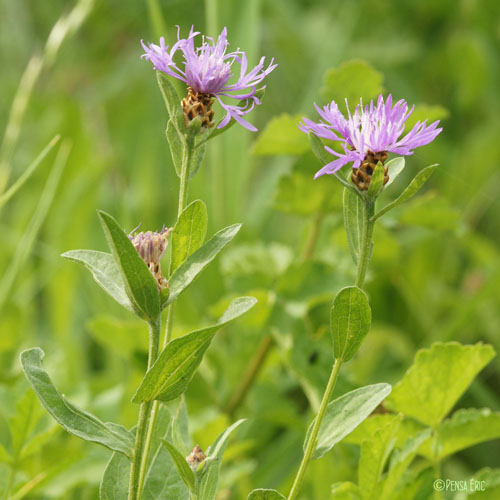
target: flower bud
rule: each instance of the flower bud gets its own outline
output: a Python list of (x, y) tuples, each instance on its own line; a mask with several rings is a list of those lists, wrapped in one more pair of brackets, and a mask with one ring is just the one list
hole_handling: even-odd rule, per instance
[(201, 463), (207, 458), (205, 454), (199, 445), (196, 445), (191, 452), (186, 458), (186, 460), (193, 471), (196, 471)]
[(165, 252), (168, 245), (168, 236), (171, 230), (167, 228), (163, 227), (160, 232), (154, 232), (150, 231), (137, 233), (135, 236), (129, 235), (130, 240), (143, 260), (145, 262), (158, 283), (158, 287), (160, 292), (165, 288), (168, 287), (168, 283), (162, 274), (160, 262), (161, 258)]

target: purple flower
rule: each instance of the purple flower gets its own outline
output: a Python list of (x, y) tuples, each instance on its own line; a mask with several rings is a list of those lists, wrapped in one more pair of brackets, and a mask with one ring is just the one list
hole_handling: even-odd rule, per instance
[(390, 152), (401, 155), (412, 155), (414, 148), (428, 144), (441, 132), (443, 128), (437, 128), (439, 120), (427, 126), (426, 121), (417, 123), (405, 136), (401, 137), (405, 128), (405, 123), (413, 111), (414, 106), (409, 110), (406, 102), (402, 99), (392, 106), (392, 96), (388, 95), (386, 102), (380, 94), (376, 106), (372, 100), (369, 106), (362, 107), (362, 102), (357, 106), (353, 115), (349, 112), (347, 101), (348, 119), (339, 110), (337, 104), (333, 101), (322, 109), (315, 104), (316, 109), (322, 119), (318, 124), (306, 118), (299, 125), (299, 129), (306, 133), (311, 132), (317, 136), (322, 138), (340, 142), (343, 149), (342, 153), (337, 152), (325, 145), (325, 149), (330, 153), (338, 158), (325, 166), (316, 173), (315, 178), (325, 174), (332, 174), (348, 163), (353, 162), (353, 168), (357, 169), (366, 157)]
[[(256, 131), (255, 127), (241, 117), (252, 110), (256, 104), (260, 105), (260, 101), (256, 95), (256, 87), (277, 65), (272, 60), (268, 67), (264, 68), (264, 56), (252, 70), (247, 72), (248, 62), (246, 54), (242, 51), (238, 50), (234, 52), (226, 53), (229, 44), (227, 40), (227, 28), (223, 29), (216, 42), (213, 38), (203, 36), (201, 46), (195, 49), (194, 38), (201, 33), (194, 31), (192, 26), (187, 39), (181, 39), (179, 34), (180, 28), (178, 27), (178, 40), (170, 49), (165, 44), (164, 38), (160, 38), (160, 45), (142, 43), (145, 53), (142, 57), (152, 62), (155, 69), (180, 80), (184, 82), (197, 93), (215, 97), (226, 111), (226, 115), (217, 128), (222, 128), (227, 125), (232, 118), (249, 130)], [(226, 104), (221, 100), (222, 96), (245, 101), (242, 106)], [(232, 68), (234, 63), (239, 64), (240, 68), (235, 83), (228, 83), (233, 75)], [(184, 57), (184, 62), (178, 65), (174, 61), (174, 56), (177, 51), (181, 52)]]

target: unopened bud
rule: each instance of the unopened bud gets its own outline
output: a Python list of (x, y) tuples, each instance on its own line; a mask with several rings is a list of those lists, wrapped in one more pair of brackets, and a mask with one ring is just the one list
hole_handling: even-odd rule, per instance
[(193, 471), (197, 470), (198, 466), (206, 459), (206, 455), (205, 454), (199, 445), (196, 445), (189, 455), (186, 458), (187, 461), (189, 465)]

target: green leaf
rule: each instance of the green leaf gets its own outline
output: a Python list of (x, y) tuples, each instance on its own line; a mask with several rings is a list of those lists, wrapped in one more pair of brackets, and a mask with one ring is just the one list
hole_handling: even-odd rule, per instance
[(132, 400), (136, 403), (157, 399), (165, 402), (174, 399), (185, 391), (196, 370), (201, 362), (203, 356), (216, 332), (221, 328), (251, 309), (256, 304), (256, 299), (249, 297), (241, 297), (231, 303), (216, 325), (193, 332), (170, 342), (160, 355), (153, 365), (147, 372)]
[(466, 495), (467, 500), (498, 500), (500, 497), (500, 468), (493, 469), (486, 467), (477, 472), (469, 481), (469, 485), (476, 485), (474, 490), (470, 489)]
[(367, 192), (367, 196), (372, 199), (375, 199), (379, 194), (383, 187), (384, 175), (384, 167), (381, 162), (378, 162), (372, 175), (369, 186)]
[(108, 244), (121, 272), (125, 290), (134, 310), (136, 314), (150, 321), (155, 321), (160, 313), (160, 300), (157, 282), (144, 261), (140, 256), (127, 235), (118, 224), (114, 218), (104, 212), (100, 211), (98, 212), (101, 222)]
[(332, 306), (330, 318), (330, 327), (333, 340), (334, 354), (336, 359), (341, 359), (344, 361), (349, 361), (357, 351), (362, 341), (370, 329), (371, 321), (371, 310), (366, 292), (357, 287), (353, 286), (344, 288), (337, 293)]
[(399, 175), (403, 170), (405, 166), (405, 157), (396, 157), (387, 162), (385, 165), (388, 169), (389, 179), (384, 188), (385, 189), (392, 184)]
[(390, 210), (408, 200), (414, 196), (421, 188), (429, 178), (437, 167), (439, 165), (435, 164), (427, 167), (419, 172), (397, 199), (387, 205), (373, 216), (373, 221), (380, 217), (386, 213)]
[(186, 460), (186, 457), (181, 454), (173, 445), (166, 440), (163, 440), (162, 442), (169, 452), (172, 458), (178, 473), (181, 478), (190, 491), (195, 492), (195, 477), (193, 472)]
[(171, 270), (175, 271), (185, 260), (188, 257), (200, 248), (205, 238), (207, 226), (207, 209), (205, 204), (200, 200), (196, 200), (187, 206), (181, 214), (175, 226), (171, 236), (172, 255), (171, 262)]
[[(319, 459), (332, 449), (335, 444), (339, 442), (369, 416), (373, 411), (391, 392), (391, 386), (388, 384), (380, 383), (359, 388), (348, 393), (334, 400), (329, 403), (319, 431), (315, 450), (313, 456), (314, 459)], [(309, 427), (304, 444), (305, 447), (310, 435), (314, 420)]]
[[(177, 472), (170, 454), (161, 441), (169, 436), (174, 415), (177, 411), (173, 408), (160, 405), (152, 437), (150, 457), (141, 498), (143, 500), (157, 500), (161, 498), (170, 499), (187, 500), (189, 493)], [(114, 453), (107, 465), (100, 486), (100, 500), (127, 500), (130, 470), (130, 462), (122, 454)]]
[(248, 495), (247, 500), (286, 500), (286, 498), (277, 491), (269, 489), (255, 489)]
[(370, 439), (363, 442), (361, 446), (361, 452), (358, 469), (358, 484), (361, 491), (363, 500), (377, 500), (382, 497), (380, 495), (381, 486), (380, 479), (386, 463), (395, 445), (397, 430), (402, 416), (395, 415), (384, 427), (378, 429)]
[(157, 79), (160, 89), (168, 114), (173, 126), (181, 139), (185, 132), (185, 127), (181, 102), (180, 98), (175, 87), (169, 77), (160, 71), (157, 71)]
[(197, 276), (235, 236), (241, 228), (241, 224), (235, 224), (221, 230), (182, 263), (174, 272), (169, 280), (170, 295), (167, 302), (168, 305), (177, 299), (177, 298)]
[(437, 437), (435, 448), (438, 460), (442, 460), (445, 456), (453, 454), (461, 450), (482, 442), (494, 439), (500, 438), (500, 413), (486, 409), (463, 409), (458, 411), (449, 419), (444, 420), (437, 429)]
[(351, 108), (358, 104), (361, 98), (366, 102), (377, 97), (383, 92), (383, 74), (376, 70), (366, 62), (362, 60), (353, 60), (344, 63), (337, 68), (329, 69), (325, 75), (324, 86), (322, 89), (322, 95), (326, 101), (336, 101), (340, 107), (347, 100)]
[(183, 156), (183, 144), (180, 138), (179, 134), (172, 121), (172, 118), (168, 122), (167, 127), (165, 132), (170, 148), (172, 159), (173, 164), (178, 177), (180, 177), (182, 168)]
[(200, 169), (205, 152), (206, 148), (205, 143), (199, 147), (193, 150), (190, 165), (189, 175), (189, 179), (192, 179)]
[(344, 224), (349, 247), (354, 263), (357, 264), (361, 250), (363, 223), (364, 211), (363, 200), (356, 194), (353, 191), (346, 188), (343, 195), (343, 202)]
[(387, 402), (391, 409), (412, 417), (427, 425), (436, 427), (449, 412), (477, 375), (496, 354), (491, 346), (482, 344), (464, 345), (454, 342), (433, 344), (430, 349), (422, 349), (417, 352), (414, 363), (406, 373), (401, 381), (395, 385), (391, 395)]
[(352, 482), (346, 481), (348, 482), (336, 483), (332, 484), (332, 495), (330, 500), (361, 500), (362, 496), (358, 486)]
[(197, 500), (214, 500), (216, 496), (219, 472), (225, 450), (231, 433), (245, 421), (243, 419), (237, 421), (219, 435), (213, 444), (208, 449), (206, 453), (207, 456), (206, 463), (202, 471), (202, 475), (197, 490)]
[(126, 293), (124, 284), (120, 270), (112, 255), (107, 253), (91, 250), (73, 250), (62, 254), (62, 257), (81, 264), (88, 269), (99, 286), (121, 305), (133, 313), (134, 309)]
[(91, 414), (79, 408), (61, 395), (53, 385), (49, 375), (42, 369), (41, 364), (44, 354), (38, 347), (21, 352), (21, 362), (23, 369), (39, 400), (56, 421), (66, 430), (70, 433), (85, 440), (101, 444), (113, 450), (118, 451), (130, 457), (134, 444), (134, 438), (126, 429), (119, 425), (112, 423), (104, 423)]
[(417, 434), (416, 436), (408, 440), (402, 448), (395, 451), (392, 455), (390, 461), (389, 470), (383, 482), (381, 498), (391, 498), (391, 496), (396, 489), (399, 482), (410, 465), (419, 451), (422, 444), (428, 440), (431, 435), (432, 431), (431, 429), (425, 429)]
[(284, 113), (272, 119), (261, 133), (254, 145), (253, 154), (258, 155), (299, 155), (305, 153), (308, 149), (308, 140), (306, 134), (298, 129), (298, 122), (302, 119), (302, 115), (291, 115)]

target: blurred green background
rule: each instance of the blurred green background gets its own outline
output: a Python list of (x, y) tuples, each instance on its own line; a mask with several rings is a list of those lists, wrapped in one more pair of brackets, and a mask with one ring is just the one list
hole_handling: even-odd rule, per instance
[[(156, 42), (162, 34), (172, 42), (178, 24), (185, 35), (190, 26), (214, 36), (226, 25), (231, 46), (245, 50), (254, 64), (262, 54), (280, 64), (268, 79), (264, 102), (249, 118), (260, 130), (256, 135), (236, 126), (209, 145), (204, 165), (191, 184), (189, 199), (203, 198), (209, 211), (209, 235), (225, 225), (243, 221), (241, 234), (178, 302), (175, 336), (208, 322), (235, 294), (253, 294), (261, 300), (257, 310), (219, 334), (187, 394), (193, 438), (204, 447), (237, 415), (251, 421), (229, 448), (222, 474), (220, 500), (245, 498), (252, 487), (274, 487), (287, 491), (300, 458), (304, 430), (328, 375), (331, 358), (327, 331), (329, 302), (340, 287), (352, 283), (354, 272), (342, 226), (341, 190), (333, 178), (310, 179), (320, 166), (308, 151), (307, 138), (294, 126), (301, 116), (315, 117), (313, 102), (374, 97), (380, 90), (419, 105), (418, 114), (443, 121), (444, 130), (434, 143), (408, 157), (406, 170), (385, 196), (392, 198), (419, 169), (436, 162), (441, 165), (423, 194), (387, 218), (377, 229), (368, 287), (375, 323), (357, 358), (343, 371), (337, 393), (368, 383), (397, 381), (411, 363), (416, 350), (438, 340), (485, 341), (500, 351), (500, 228), (498, 192), (500, 188), (500, 6), (496, 0), (347, 1), (277, 0), (150, 0), (142, 2), (0, 0), (0, 125), (5, 131), (16, 94), (28, 99), (16, 101), (14, 124), (3, 142), (2, 175), (11, 168), (9, 185), (19, 177), (52, 137), (59, 133), (62, 139), (19, 192), (0, 209), (0, 441), (9, 448), (8, 420), (22, 409), (16, 401), (27, 389), (17, 358), (21, 349), (40, 344), (47, 354), (45, 364), (62, 391), (106, 420), (118, 421), (129, 427), (136, 421), (137, 408), (129, 402), (146, 364), (146, 331), (96, 286), (86, 271), (58, 257), (62, 252), (77, 248), (107, 249), (95, 211), (100, 208), (114, 215), (126, 229), (154, 229), (175, 224), (178, 184), (164, 133), (167, 117), (150, 63), (141, 60), (140, 39)], [(57, 430), (36, 401), (23, 400), (35, 420), (29, 432), (38, 437), (19, 467), (16, 485), (39, 478), (28, 498), (96, 499), (99, 479), (110, 454)], [(354, 478), (358, 449), (346, 443), (310, 468), (303, 498), (327, 500), (332, 482)], [(500, 410), (499, 358), (494, 358), (459, 404)], [(472, 473), (484, 466), (500, 466), (499, 442), (490, 442), (460, 453), (444, 464), (449, 476)], [(224, 411), (260, 341), (271, 333), (275, 339), (257, 379), (231, 416)], [(29, 60), (33, 71), (24, 77), (27, 93), (18, 87)], [(0, 490), (6, 480), (8, 468), (0, 463)]]

